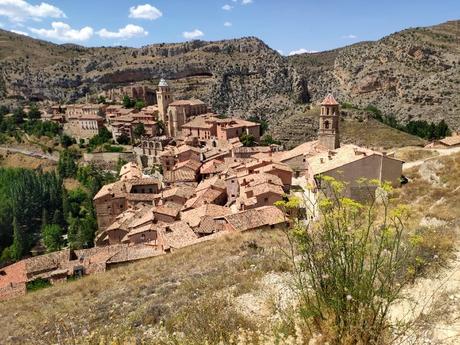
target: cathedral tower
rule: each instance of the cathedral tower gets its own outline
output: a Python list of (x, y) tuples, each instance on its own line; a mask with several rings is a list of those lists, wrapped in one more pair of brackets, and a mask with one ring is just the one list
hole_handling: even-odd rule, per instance
[(328, 150), (332, 150), (340, 147), (339, 130), (339, 122), (340, 118), (339, 113), (339, 104), (334, 98), (332, 94), (328, 94), (322, 102), (321, 105), (320, 121), (319, 130), (318, 137), (319, 135), (319, 144), (328, 149)]
[(167, 112), (169, 104), (172, 102), (172, 95), (168, 83), (162, 78), (159, 83), (158, 87), (157, 96), (157, 101), (159, 112), (159, 120), (163, 121), (166, 125), (167, 119)]

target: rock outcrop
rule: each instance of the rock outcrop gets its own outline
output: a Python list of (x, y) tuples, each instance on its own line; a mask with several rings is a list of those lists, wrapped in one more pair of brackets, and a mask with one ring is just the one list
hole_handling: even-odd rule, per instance
[(388, 115), (393, 115), (402, 122), (412, 119), (440, 120), (444, 118), (452, 129), (460, 129), (460, 75), (459, 20), (432, 27), (411, 29), (396, 33), (375, 42), (365, 42), (326, 52), (283, 57), (260, 40), (253, 37), (212, 42), (196, 41), (174, 44), (156, 44), (139, 48), (113, 47), (87, 48), (75, 45), (58, 45), (0, 30), (0, 102), (35, 101), (47, 101), (75, 102), (88, 94), (93, 95), (105, 90), (138, 83), (154, 85), (163, 77), (170, 80), (178, 98), (198, 97), (209, 103), (215, 112), (240, 116), (255, 115), (269, 121), (272, 131), (282, 139), (301, 140), (293, 137), (302, 132), (302, 139), (314, 136), (317, 121), (305, 112), (305, 103), (318, 101), (328, 92), (334, 92), (339, 100), (363, 107), (372, 104)]

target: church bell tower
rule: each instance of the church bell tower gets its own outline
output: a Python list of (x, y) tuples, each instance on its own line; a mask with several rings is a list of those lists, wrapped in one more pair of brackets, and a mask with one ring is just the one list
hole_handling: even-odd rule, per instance
[(167, 112), (169, 104), (172, 102), (172, 96), (169, 85), (168, 84), (165, 79), (162, 78), (159, 83), (158, 87), (157, 96), (157, 101), (159, 113), (159, 120), (163, 121), (165, 124), (167, 121)]
[(339, 130), (339, 122), (340, 118), (339, 111), (339, 103), (334, 99), (333, 95), (329, 93), (321, 103), (321, 108), (319, 130), (318, 136), (320, 145), (329, 150), (333, 150), (340, 147)]

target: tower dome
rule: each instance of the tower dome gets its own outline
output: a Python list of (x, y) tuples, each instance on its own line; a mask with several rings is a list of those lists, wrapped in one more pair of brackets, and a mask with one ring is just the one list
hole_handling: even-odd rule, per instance
[(161, 78), (160, 82), (159, 82), (158, 86), (162, 87), (166, 87), (170, 86), (168, 84), (164, 78)]

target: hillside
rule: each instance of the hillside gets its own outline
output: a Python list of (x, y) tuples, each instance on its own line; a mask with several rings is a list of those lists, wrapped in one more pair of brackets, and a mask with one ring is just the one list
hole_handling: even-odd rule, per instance
[(215, 112), (240, 116), (256, 115), (268, 120), (275, 135), (285, 142), (299, 143), (303, 137), (314, 137), (316, 130), (316, 119), (305, 115), (305, 103), (318, 101), (329, 91), (335, 92), (339, 100), (365, 108), (368, 104), (373, 104), (387, 115), (394, 115), (400, 121), (422, 118), (431, 121), (444, 118), (452, 129), (460, 129), (459, 100), (460, 77), (458, 36), (460, 32), (460, 21), (453, 21), (433, 27), (410, 29), (396, 33), (374, 42), (364, 42), (327, 52), (284, 57), (255, 37), (212, 42), (196, 41), (173, 44), (156, 44), (138, 48), (116, 47), (87, 48), (74, 45), (58, 45), (0, 30), (0, 98), (9, 103), (22, 100), (48, 100), (70, 102), (100, 91), (133, 83), (155, 85), (162, 76), (170, 80), (178, 98), (198, 97), (209, 103)]
[[(297, 334), (294, 326), (291, 304), (297, 298), (292, 289), (292, 268), (284, 251), (290, 248), (285, 233), (277, 230), (262, 231), (230, 234), (222, 238), (182, 249), (168, 255), (114, 268), (108, 271), (31, 293), (13, 300), (0, 302), (0, 319), (4, 344), (138, 344), (143, 339), (148, 344), (217, 344), (221, 338), (226, 343), (231, 336), (236, 337), (240, 328), (268, 335), (275, 333)], [(458, 189), (459, 181), (460, 153), (451, 152), (443, 156), (430, 158), (432, 150), (416, 149), (425, 151), (428, 160), (418, 162), (405, 172), (410, 182), (396, 191), (397, 203), (410, 204), (411, 214), (409, 223), (420, 239), (421, 277), (406, 288), (403, 294), (413, 299), (402, 299), (392, 310), (396, 318), (409, 318), (413, 323), (398, 344), (458, 344), (459, 286), (449, 279), (453, 277), (458, 280), (459, 257), (457, 252), (460, 210)], [(309, 344), (308, 334), (302, 341), (295, 343)], [(402, 309), (410, 309), (411, 313), (398, 312)], [(266, 339), (258, 344), (272, 344)], [(242, 341), (237, 344), (252, 344)], [(283, 344), (294, 344), (286, 340)], [(124, 342), (127, 338), (136, 340)]]

